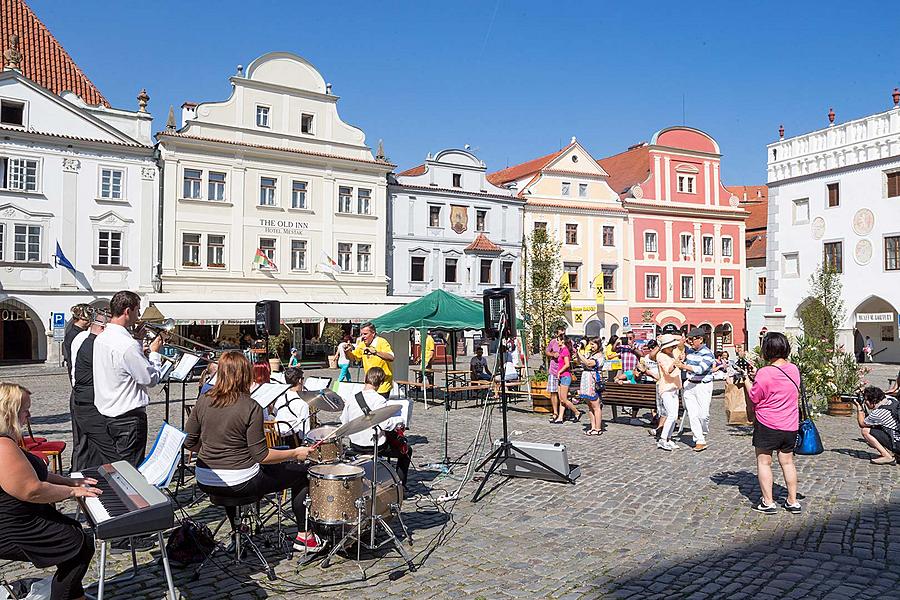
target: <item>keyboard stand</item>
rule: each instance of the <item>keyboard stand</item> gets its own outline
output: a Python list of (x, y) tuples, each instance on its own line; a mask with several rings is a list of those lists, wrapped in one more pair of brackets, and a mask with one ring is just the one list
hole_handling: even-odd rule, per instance
[[(169, 600), (179, 600), (175, 592), (171, 569), (166, 550), (166, 542), (162, 531), (156, 533), (160, 549), (162, 561), (167, 584), (167, 596)], [(97, 583), (98, 592), (96, 597), (85, 594), (86, 597), (92, 600), (103, 600), (105, 588), (105, 577), (107, 554), (107, 546), (111, 540), (97, 540), (100, 544), (100, 552), (99, 575)], [(125, 578), (117, 579), (115, 581), (127, 581), (132, 579), (136, 576), (137, 572), (136, 552), (132, 544), (131, 554), (132, 552), (133, 567), (131, 576)]]

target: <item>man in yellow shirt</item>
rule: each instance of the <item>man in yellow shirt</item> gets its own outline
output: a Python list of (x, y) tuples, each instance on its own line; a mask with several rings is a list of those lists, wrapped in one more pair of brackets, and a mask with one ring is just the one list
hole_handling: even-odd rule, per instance
[(378, 388), (378, 393), (385, 397), (389, 398), (393, 383), (392, 370), (391, 366), (394, 359), (392, 348), (387, 340), (377, 335), (375, 326), (370, 322), (365, 322), (361, 328), (361, 338), (354, 350), (349, 354), (362, 361), (364, 372), (368, 373), (371, 368), (378, 367), (384, 371), (385, 379)]
[(427, 371), (431, 369), (431, 365), (435, 352), (435, 341), (430, 330), (427, 333), (424, 346), (424, 365), (429, 383), (433, 384), (433, 373), (427, 373)]

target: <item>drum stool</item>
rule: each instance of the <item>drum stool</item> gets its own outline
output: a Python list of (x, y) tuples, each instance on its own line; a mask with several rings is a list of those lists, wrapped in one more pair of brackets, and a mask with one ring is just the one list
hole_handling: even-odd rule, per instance
[[(207, 493), (211, 505), (224, 507), (227, 517), (221, 521), (213, 533), (214, 537), (227, 519), (232, 529), (232, 543), (234, 550), (234, 563), (250, 563), (241, 557), (242, 551), (251, 550), (258, 560), (265, 571), (269, 580), (275, 580), (275, 573), (254, 541), (252, 536), (260, 529), (259, 508), (260, 499), (255, 496), (243, 497), (225, 497)], [(205, 566), (220, 549), (229, 550), (222, 544), (218, 543), (210, 554), (198, 567), (194, 573), (194, 579), (199, 578), (200, 574)]]

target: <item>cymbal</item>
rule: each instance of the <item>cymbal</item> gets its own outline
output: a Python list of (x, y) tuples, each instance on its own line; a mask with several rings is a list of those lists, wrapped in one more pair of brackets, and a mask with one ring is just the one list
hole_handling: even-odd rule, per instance
[(338, 394), (330, 390), (323, 390), (319, 391), (308, 391), (300, 392), (299, 396), (302, 400), (306, 401), (311, 410), (325, 412), (339, 412), (343, 410), (344, 406), (344, 399)]
[(401, 412), (400, 407), (395, 405), (389, 405), (370, 411), (368, 414), (362, 415), (337, 428), (328, 438), (335, 438), (349, 436), (369, 429), (385, 421), (391, 417), (396, 416)]

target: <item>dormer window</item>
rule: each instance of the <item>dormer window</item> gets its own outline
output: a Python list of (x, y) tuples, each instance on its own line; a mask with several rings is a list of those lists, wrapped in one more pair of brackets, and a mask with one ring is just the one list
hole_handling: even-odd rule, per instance
[(269, 107), (258, 105), (256, 108), (256, 125), (259, 127), (270, 127), (269, 120)]
[(24, 126), (24, 120), (25, 106), (24, 102), (2, 99), (0, 102), (0, 121), (3, 125)]
[(459, 173), (453, 173), (452, 176), (452, 186), (455, 188), (460, 188), (462, 187), (461, 180), (462, 175)]
[(314, 126), (314, 119), (313, 115), (305, 113), (301, 115), (301, 133), (313, 135), (314, 131), (313, 124)]
[(677, 180), (678, 192), (685, 193), (694, 193), (695, 189), (695, 176), (691, 175), (678, 175)]

